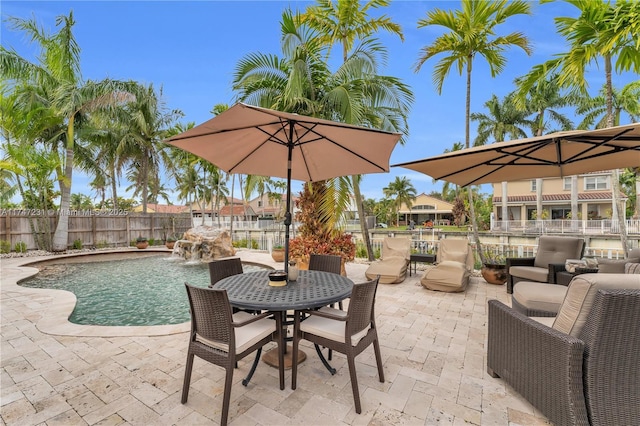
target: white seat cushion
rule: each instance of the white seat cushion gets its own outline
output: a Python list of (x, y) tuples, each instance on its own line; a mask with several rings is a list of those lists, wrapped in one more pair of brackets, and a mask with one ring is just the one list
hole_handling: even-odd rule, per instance
[[(264, 318), (254, 322), (235, 329), (236, 349), (236, 353), (240, 353), (247, 349), (265, 337), (276, 331), (276, 325), (274, 320), (268, 318)], [(228, 345), (206, 339), (198, 335), (198, 340), (212, 347), (228, 352)], [(252, 317), (252, 314), (241, 311), (233, 314), (234, 322), (240, 322)]]
[(512, 297), (521, 305), (529, 309), (557, 313), (561, 307), (567, 291), (567, 287), (560, 285), (535, 282), (519, 282), (513, 289), (513, 293)]
[[(338, 342), (345, 343), (345, 332), (346, 322), (312, 315), (300, 323), (300, 329), (301, 331), (323, 337)], [(370, 327), (368, 327), (352, 336), (352, 345), (356, 346), (361, 339), (366, 335)], [(342, 311), (330, 308), (322, 308), (323, 310), (330, 309), (336, 311), (335, 315), (347, 315)]]

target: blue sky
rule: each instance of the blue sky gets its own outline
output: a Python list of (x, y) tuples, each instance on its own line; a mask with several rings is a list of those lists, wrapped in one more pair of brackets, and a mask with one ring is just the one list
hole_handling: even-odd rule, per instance
[[(167, 108), (183, 110), (185, 116), (181, 121), (199, 124), (210, 118), (213, 105), (220, 103), (233, 104), (234, 98), (230, 83), (237, 62), (251, 52), (273, 53), (281, 56), (279, 21), (285, 7), (303, 10), (311, 2), (255, 1), (3, 1), (1, 39), (3, 46), (15, 48), (23, 57), (33, 58), (37, 51), (18, 33), (8, 30), (6, 20), (8, 16), (27, 18), (34, 16), (42, 26), (52, 32), (57, 30), (54, 17), (73, 11), (76, 22), (74, 34), (81, 49), (83, 79), (131, 79), (162, 88)], [(400, 78), (413, 89), (415, 100), (409, 120), (409, 133), (404, 146), (397, 146), (391, 157), (391, 165), (440, 154), (456, 142), (464, 142), (465, 79), (453, 71), (445, 82), (441, 95), (437, 94), (431, 75), (438, 56), (425, 63), (417, 75), (413, 70), (421, 47), (430, 44), (442, 32), (437, 27), (417, 29), (417, 21), (433, 8), (456, 9), (460, 7), (459, 1), (395, 1), (383, 12), (402, 27), (406, 41), (401, 42), (398, 37), (380, 33), (379, 38), (389, 51), (388, 62), (382, 73)], [(513, 90), (513, 80), (529, 71), (531, 67), (567, 50), (564, 40), (556, 34), (553, 18), (557, 16), (577, 16), (576, 9), (562, 2), (543, 4), (532, 2), (533, 15), (518, 17), (496, 28), (500, 35), (520, 30), (530, 39), (534, 52), (528, 57), (520, 48), (507, 51), (508, 63), (502, 74), (493, 79), (481, 58), (475, 61), (472, 79), (472, 112), (483, 112), (483, 104), (494, 94), (501, 97)], [(400, 168), (392, 168), (389, 173), (368, 175), (363, 178), (362, 191), (367, 198), (382, 199), (382, 189), (398, 176), (407, 176), (419, 193), (442, 189), (442, 182), (433, 183), (431, 177)], [(604, 71), (594, 66), (587, 74), (590, 92), (595, 95), (604, 83)], [(88, 179), (76, 172), (72, 190), (94, 196), (86, 185)], [(639, 77), (631, 73), (614, 76), (614, 85), (619, 88)], [(472, 121), (471, 132), (475, 137), (475, 125)], [(294, 190), (299, 190), (301, 183), (295, 183)], [(381, 12), (374, 10), (371, 14), (376, 17)], [(490, 186), (484, 186), (483, 191), (490, 192)]]

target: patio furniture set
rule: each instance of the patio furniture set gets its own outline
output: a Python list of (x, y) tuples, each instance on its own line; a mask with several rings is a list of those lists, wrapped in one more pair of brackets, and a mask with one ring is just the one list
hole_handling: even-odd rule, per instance
[[(512, 308), (496, 300), (489, 300), (488, 311), (487, 371), (492, 377), (500, 378), (528, 400), (555, 424), (640, 424), (640, 334), (636, 331), (640, 320), (640, 266), (640, 249), (631, 250), (629, 259), (602, 262), (597, 273), (590, 269), (565, 270), (565, 260), (583, 257), (584, 240), (574, 237), (540, 236), (536, 258), (507, 259), (508, 273), (507, 292), (512, 294)], [(321, 346), (337, 352), (347, 356), (356, 412), (361, 412), (354, 358), (372, 344), (380, 382), (385, 382), (375, 322), (375, 294), (378, 283), (395, 284), (404, 281), (411, 262), (437, 263), (426, 268), (420, 282), (428, 290), (455, 292), (465, 291), (473, 265), (473, 254), (466, 239), (444, 239), (439, 242), (437, 255), (410, 254), (410, 239), (389, 237), (384, 240), (381, 260), (370, 265), (365, 274), (370, 281), (358, 284), (340, 275), (339, 257), (318, 255), (310, 262), (310, 271), (301, 271), (297, 283), (278, 288), (269, 288), (267, 272), (243, 273), (239, 258), (211, 262), (211, 289), (197, 289), (187, 285), (192, 312), (192, 326), (182, 402), (186, 404), (194, 355), (227, 369), (221, 423), (226, 425), (233, 371), (238, 360), (254, 352), (257, 356), (243, 384), (247, 385), (258, 363), (262, 347), (270, 341), (277, 341), (277, 359), (272, 365), (279, 368), (280, 389), (284, 389), (284, 367), (292, 367), (292, 390), (297, 387), (297, 365), (305, 354), (299, 350), (299, 340), (305, 339), (313, 343), (320, 358), (331, 374), (336, 374), (321, 352)], [(285, 338), (287, 325), (293, 327), (293, 349), (288, 351)], [(346, 311), (332, 306), (348, 297), (350, 301)]]
[[(226, 425), (228, 420), (233, 372), (239, 360), (255, 352), (256, 357), (247, 376), (241, 383), (247, 386), (258, 364), (263, 346), (272, 341), (277, 342), (277, 361), (274, 366), (278, 367), (280, 390), (284, 389), (285, 356), (289, 356), (292, 373), (292, 390), (297, 387), (297, 365), (300, 360), (299, 341), (304, 339), (314, 343), (319, 356), (331, 374), (335, 373), (322, 354), (319, 345), (347, 355), (356, 413), (361, 413), (361, 407), (354, 358), (373, 344), (380, 381), (385, 382), (374, 314), (375, 296), (379, 278), (355, 284), (348, 278), (336, 273), (334, 255), (324, 258), (316, 254), (309, 271), (300, 271), (299, 277), (285, 286), (273, 287), (269, 286), (269, 271), (243, 273), (240, 258), (230, 258), (210, 262), (211, 283), (208, 289), (185, 284), (189, 300), (192, 321), (181, 403), (187, 404), (194, 356), (225, 368), (226, 372), (221, 419), (221, 424)], [(288, 355), (286, 341), (289, 315), (293, 316), (293, 350)], [(348, 298), (350, 302), (346, 311), (328, 306)], [(336, 266), (339, 273), (340, 262)]]

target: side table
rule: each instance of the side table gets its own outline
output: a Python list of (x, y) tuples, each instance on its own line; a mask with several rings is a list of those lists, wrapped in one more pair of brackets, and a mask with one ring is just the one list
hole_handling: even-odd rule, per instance
[(431, 254), (416, 253), (410, 255), (409, 275), (412, 276), (412, 267), (413, 269), (413, 273), (417, 273), (417, 262), (427, 263), (431, 263), (435, 262), (436, 256), (437, 255)]
[(561, 285), (568, 286), (572, 279), (576, 276), (581, 274), (590, 273), (597, 273), (599, 269), (595, 268), (583, 268), (577, 267), (573, 273), (566, 271), (562, 271), (557, 273), (556, 278), (556, 283)]

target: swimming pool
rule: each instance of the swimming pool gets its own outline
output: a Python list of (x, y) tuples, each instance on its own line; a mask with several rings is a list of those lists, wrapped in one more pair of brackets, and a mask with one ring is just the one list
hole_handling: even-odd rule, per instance
[[(76, 306), (68, 320), (74, 324), (113, 326), (146, 326), (179, 324), (190, 320), (188, 303), (184, 282), (205, 287), (209, 284), (208, 263), (190, 264), (165, 255), (155, 255), (125, 259), (44, 265), (37, 275), (21, 282), (20, 285), (25, 287), (67, 290), (75, 294), (77, 299)], [(267, 268), (259, 265), (243, 263), (245, 272)]]

